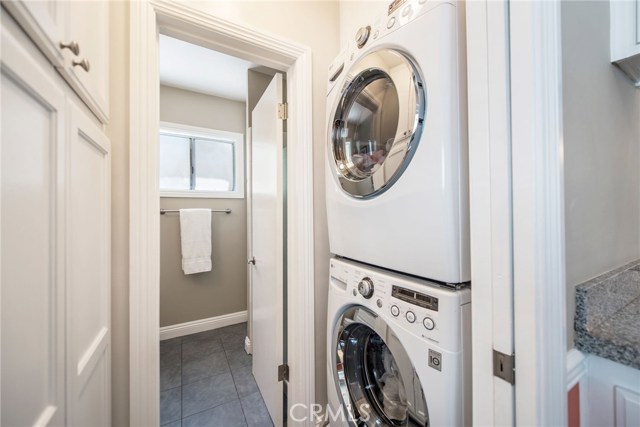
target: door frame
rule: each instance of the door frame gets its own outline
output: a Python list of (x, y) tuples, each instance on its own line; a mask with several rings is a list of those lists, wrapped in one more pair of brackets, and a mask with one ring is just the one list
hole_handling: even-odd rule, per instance
[(158, 36), (159, 32), (197, 43), (286, 73), (289, 117), (287, 121), (288, 149), (288, 231), (287, 235), (288, 257), (287, 281), (298, 285), (289, 288), (287, 299), (288, 312), (288, 362), (290, 375), (287, 400), (289, 408), (296, 404), (310, 406), (315, 402), (314, 293), (313, 176), (309, 173), (313, 168), (312, 123), (312, 65), (311, 50), (303, 45), (204, 13), (177, 2), (162, 0), (131, 1), (130, 8), (130, 186), (130, 342), (130, 422), (132, 426), (159, 425), (159, 273), (160, 267), (158, 157), (157, 133), (159, 124), (159, 103)]
[[(563, 425), (567, 424), (566, 311), (562, 105), (561, 14), (559, 1), (485, 1), (468, 2), (467, 26), (468, 58), (471, 216), (472, 299), (474, 304), (474, 325), (486, 323), (488, 314), (492, 316), (492, 328), (473, 328), (474, 373), (474, 425), (492, 425), (503, 422), (519, 425)], [(504, 341), (510, 327), (513, 331), (516, 373), (515, 388), (493, 376), (492, 355), (494, 348)], [(505, 315), (496, 304), (511, 300), (512, 318), (502, 330), (496, 329), (495, 316)], [(497, 173), (492, 168), (492, 158), (508, 159), (509, 173)], [(501, 70), (508, 80), (506, 92), (497, 80), (495, 70)], [(499, 222), (508, 218), (511, 229), (506, 236)]]

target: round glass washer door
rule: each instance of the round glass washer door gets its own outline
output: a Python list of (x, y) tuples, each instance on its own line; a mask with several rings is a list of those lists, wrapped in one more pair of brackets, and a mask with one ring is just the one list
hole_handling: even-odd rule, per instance
[(375, 313), (361, 306), (355, 306), (346, 310), (341, 316), (334, 332), (334, 338), (336, 343), (334, 364), (335, 368), (334, 373), (340, 399), (349, 425), (361, 427), (425, 427), (429, 425), (427, 405), (420, 381), (404, 347), (386, 323), (380, 321)]
[(370, 198), (384, 192), (401, 176), (413, 156), (423, 128), (426, 111), (426, 100), (423, 83), (417, 68), (412, 60), (402, 52), (391, 49), (382, 49), (368, 54), (359, 60), (350, 70), (333, 115), (330, 120), (329, 143), (338, 182), (346, 193), (357, 198)]

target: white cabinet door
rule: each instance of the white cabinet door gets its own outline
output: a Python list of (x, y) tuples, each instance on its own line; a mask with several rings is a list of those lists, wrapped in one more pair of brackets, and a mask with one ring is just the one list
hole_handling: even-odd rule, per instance
[[(109, 2), (104, 0), (90, 1), (46, 0), (6, 0), (3, 4), (27, 34), (55, 67), (59, 69), (62, 76), (102, 123), (107, 123), (109, 115), (108, 95), (109, 81), (108, 69), (109, 49)], [(70, 47), (75, 44), (75, 49)]]
[(13, 22), (3, 18), (1, 29), (2, 44), (0, 94), (1, 121), (0, 170), (0, 229), (1, 373), (0, 424), (8, 426), (110, 426), (110, 166), (109, 141), (94, 120), (65, 96), (66, 85), (49, 65), (37, 57), (38, 53)]
[(67, 227), (66, 236), (67, 258), (67, 370), (68, 388), (67, 393), (68, 423), (72, 426), (110, 426), (110, 200), (110, 143), (100, 128), (94, 124), (86, 114), (69, 102), (68, 112), (69, 120), (69, 134), (66, 157), (67, 185)]
[(109, 32), (109, 3), (105, 1), (72, 1), (68, 3), (68, 18), (65, 30), (66, 40), (78, 42), (79, 52), (76, 56), (68, 49), (64, 50), (65, 59), (62, 75), (89, 107), (103, 123), (107, 123), (109, 114), (108, 96), (109, 80), (108, 72), (109, 46), (108, 40)]
[(60, 44), (61, 42), (65, 43), (64, 36), (67, 12), (67, 4), (56, 0), (41, 0), (35, 1), (7, 0), (2, 3), (18, 22), (27, 34), (36, 44), (55, 67), (63, 66), (64, 57)]
[(283, 199), (283, 130), (282, 121), (278, 119), (278, 104), (283, 100), (282, 75), (276, 74), (252, 112), (251, 165), (251, 224), (252, 254), (255, 260), (250, 276), (252, 295), (252, 337), (253, 373), (273, 422), (277, 426), (283, 425), (283, 385), (278, 380), (278, 366), (283, 363), (284, 322), (283, 317), (283, 225), (284, 218)]
[(64, 94), (50, 77), (53, 70), (43, 71), (3, 24), (1, 38), (1, 80), (0, 84), (1, 138), (0, 152), (1, 164), (0, 256), (1, 322), (1, 426), (34, 426), (63, 425), (65, 417), (64, 384), (64, 277), (63, 241), (57, 239), (64, 231), (64, 208), (62, 204), (64, 171), (58, 166), (64, 152), (64, 127), (65, 111)]

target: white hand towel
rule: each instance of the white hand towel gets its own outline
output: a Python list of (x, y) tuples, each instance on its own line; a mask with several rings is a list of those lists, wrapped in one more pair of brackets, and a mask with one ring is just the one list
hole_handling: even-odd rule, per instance
[(185, 275), (209, 271), (212, 269), (211, 252), (211, 209), (180, 209), (180, 221), (182, 264), (182, 268)]

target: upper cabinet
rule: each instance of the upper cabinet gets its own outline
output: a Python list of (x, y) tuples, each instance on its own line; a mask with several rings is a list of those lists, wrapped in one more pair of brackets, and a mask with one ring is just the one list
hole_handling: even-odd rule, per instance
[(109, 77), (108, 73), (109, 41), (109, 1), (65, 1), (49, 0), (36, 2), (27, 0), (9, 0), (2, 3), (28, 35), (56, 68), (67, 82), (102, 123), (107, 123), (109, 116)]
[(640, 0), (610, 0), (610, 7), (611, 61), (617, 65), (630, 77), (637, 87), (640, 87)]

